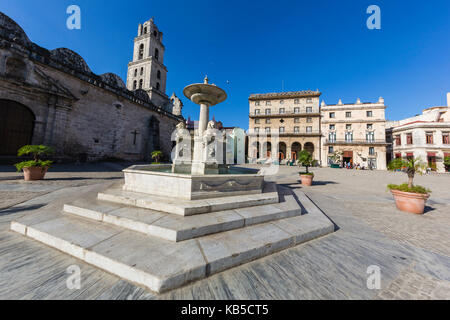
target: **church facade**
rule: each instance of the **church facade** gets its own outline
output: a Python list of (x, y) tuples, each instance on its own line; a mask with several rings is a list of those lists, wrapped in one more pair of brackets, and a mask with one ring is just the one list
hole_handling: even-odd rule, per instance
[[(183, 104), (174, 94), (169, 98), (165, 93), (167, 70), (163, 64), (164, 50), (161, 34), (152, 20), (139, 27), (139, 34), (135, 41), (135, 50), (133, 60), (129, 65), (127, 86), (118, 75), (110, 73), (99, 75), (94, 74), (80, 55), (66, 48), (61, 48), (50, 51), (31, 42), (20, 26), (7, 16), (0, 12), (0, 157), (14, 156), (20, 147), (27, 144), (43, 144), (55, 148), (58, 157), (74, 160), (91, 161), (109, 158), (117, 158), (129, 160), (150, 160), (150, 153), (160, 149), (169, 160), (173, 145), (171, 136), (177, 124), (184, 120), (181, 114)], [(140, 56), (141, 41), (153, 55)], [(139, 78), (131, 79), (129, 75), (134, 75), (135, 69)], [(148, 33), (142, 33), (146, 26)], [(141, 79), (143, 86), (138, 86)], [(138, 84), (133, 87), (134, 80)]]

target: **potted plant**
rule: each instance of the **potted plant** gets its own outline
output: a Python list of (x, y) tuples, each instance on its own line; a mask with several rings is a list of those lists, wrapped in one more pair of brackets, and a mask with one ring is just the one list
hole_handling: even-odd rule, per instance
[(388, 187), (393, 195), (398, 209), (402, 211), (418, 214), (423, 214), (427, 200), (430, 196), (431, 191), (423, 187), (414, 185), (414, 178), (416, 173), (421, 173), (426, 169), (426, 165), (418, 159), (410, 158), (412, 159), (407, 159), (397, 158), (390, 163), (388, 167), (390, 171), (404, 170), (408, 176), (408, 183), (400, 185), (389, 185)]
[(314, 161), (312, 156), (308, 151), (304, 150), (300, 152), (298, 156), (298, 160), (299, 166), (303, 166), (306, 168), (306, 172), (300, 172), (301, 181), (302, 185), (307, 186), (311, 186), (313, 182), (314, 174), (309, 172), (309, 167), (313, 166), (315, 161)]
[(41, 156), (47, 156), (53, 154), (53, 149), (49, 147), (41, 145), (28, 145), (19, 149), (18, 156), (32, 155), (34, 159), (30, 161), (26, 161), (15, 164), (15, 166), (20, 173), (23, 169), (25, 181), (31, 181), (40, 180), (44, 179), (45, 175), (52, 163), (52, 161), (45, 161), (41, 160)]
[(160, 160), (163, 156), (163, 153), (160, 151), (155, 151), (153, 152), (152, 152), (151, 156), (152, 158), (155, 162), (152, 164), (160, 164)]
[(444, 158), (444, 164), (446, 171), (449, 171), (450, 173), (450, 156), (448, 156)]

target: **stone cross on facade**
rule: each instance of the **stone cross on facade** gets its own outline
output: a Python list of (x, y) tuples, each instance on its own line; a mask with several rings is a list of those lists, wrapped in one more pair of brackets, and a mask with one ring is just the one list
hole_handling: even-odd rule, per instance
[(133, 144), (134, 145), (136, 145), (137, 141), (137, 135), (141, 134), (135, 129), (132, 133), (131, 131), (131, 134), (134, 135)]

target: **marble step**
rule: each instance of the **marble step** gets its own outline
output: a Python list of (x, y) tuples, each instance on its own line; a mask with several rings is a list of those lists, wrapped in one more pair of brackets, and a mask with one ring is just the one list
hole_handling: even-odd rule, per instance
[(255, 260), (282, 250), (328, 234), (334, 231), (334, 225), (317, 209), (303, 215), (260, 224), (180, 242), (169, 241), (110, 225), (75, 216), (63, 215), (58, 210), (43, 212), (39, 212), (16, 220), (11, 223), (11, 230), (61, 251), (108, 272), (159, 293), (180, 287), (188, 283), (245, 263)]
[(207, 235), (241, 228), (248, 226), (267, 222), (300, 215), (302, 214), (302, 210), (293, 195), (288, 195), (283, 197), (280, 203), (213, 212), (199, 215), (187, 216), (182, 216), (164, 213), (152, 210), (133, 207), (123, 206), (98, 200), (90, 201), (83, 199), (78, 200), (64, 206), (64, 212), (97, 221), (121, 227), (148, 235), (171, 241), (179, 242)]
[(247, 207), (257, 206), (271, 204), (279, 203), (279, 197), (276, 184), (272, 183), (266, 183), (263, 193), (259, 194), (234, 196), (201, 200), (183, 200), (166, 197), (156, 196), (117, 189), (109, 189), (98, 194), (98, 199), (104, 201), (142, 208), (184, 216), (188, 216), (213, 212), (229, 210)]

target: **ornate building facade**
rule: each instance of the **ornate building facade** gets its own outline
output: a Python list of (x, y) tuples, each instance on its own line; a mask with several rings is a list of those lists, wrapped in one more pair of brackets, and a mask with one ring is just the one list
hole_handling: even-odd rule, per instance
[(450, 92), (447, 95), (447, 102), (448, 106), (441, 106), (425, 109), (421, 115), (399, 121), (393, 121), (388, 123), (387, 133), (392, 143), (392, 147), (389, 151), (392, 158), (416, 158), (427, 164), (431, 170), (442, 173), (450, 169), (444, 165), (444, 159), (450, 156)]
[(351, 163), (353, 166), (358, 164), (362, 167), (384, 170), (387, 168), (386, 149), (388, 145), (386, 138), (386, 124), (385, 113), (386, 107), (384, 103), (384, 99), (380, 98), (378, 102), (374, 103), (362, 103), (359, 98), (355, 104), (343, 104), (341, 100), (337, 105), (327, 105), (322, 101), (321, 109), (322, 119), (321, 123), (323, 139), (322, 140), (322, 165), (325, 166), (330, 163), (330, 156), (337, 152), (342, 153), (342, 162)]
[[(153, 90), (153, 82), (149, 84), (149, 90), (140, 89), (128, 90), (121, 78), (113, 73), (95, 75), (81, 56), (65, 47), (49, 51), (31, 42), (20, 26), (7, 16), (0, 12), (0, 157), (15, 156), (20, 147), (27, 144), (45, 144), (55, 148), (58, 157), (71, 159), (94, 160), (111, 157), (126, 159), (149, 159), (151, 151), (162, 150), (167, 157), (171, 155), (172, 147), (171, 135), (178, 123), (184, 120), (181, 115), (182, 102), (174, 95), (169, 99), (165, 95), (165, 69), (161, 67), (161, 82), (158, 92)], [(159, 72), (150, 70), (150, 75), (157, 77)], [(160, 58), (164, 54), (162, 49)], [(152, 69), (154, 64), (150, 62)]]
[(321, 136), (319, 99), (322, 94), (318, 91), (299, 91), (292, 92), (261, 94), (254, 94), (249, 97), (250, 113), (248, 151), (248, 156), (250, 163), (262, 158), (273, 158), (282, 161), (289, 159), (296, 160), (300, 151), (304, 149), (312, 153), (315, 159), (320, 160), (320, 154), (321, 150), (320, 146)]

